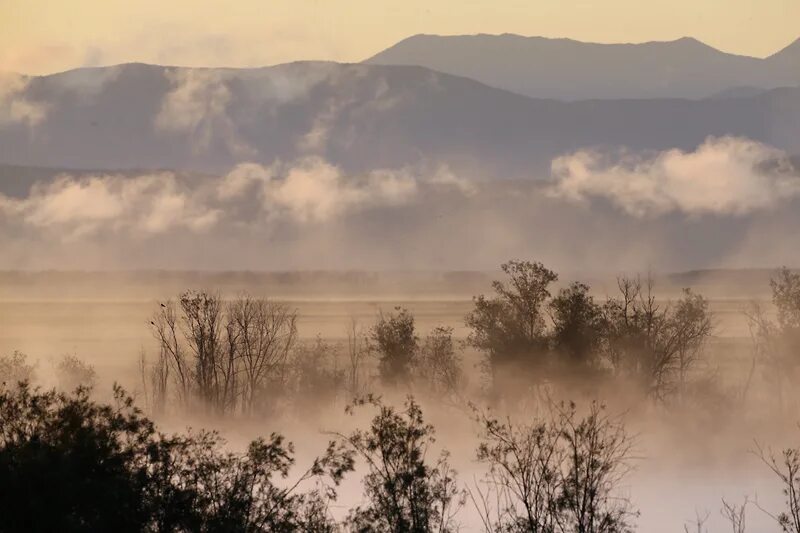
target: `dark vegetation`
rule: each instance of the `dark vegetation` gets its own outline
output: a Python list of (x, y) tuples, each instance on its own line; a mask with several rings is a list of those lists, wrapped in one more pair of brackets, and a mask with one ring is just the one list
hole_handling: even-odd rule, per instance
[[(357, 427), (332, 433), (329, 445), (305, 466), (296, 465), (294, 446), (279, 434), (257, 439), (238, 452), (214, 432), (162, 433), (126, 393), (116, 386), (112, 400), (103, 403), (90, 395), (97, 382), (95, 370), (74, 356), (65, 356), (55, 366), (58, 390), (33, 388), (37, 368), (18, 352), (0, 359), (0, 531), (266, 531), (447, 532), (459, 530), (458, 511), (471, 502), (486, 532), (613, 533), (635, 530), (636, 509), (621, 489), (633, 464), (633, 440), (621, 418), (610, 414), (603, 404), (588, 399), (583, 405), (550, 398), (560, 385), (572, 392), (577, 379), (601, 394), (603, 384), (633, 386), (650, 405), (665, 409), (689, 405), (701, 379), (704, 348), (715, 328), (706, 299), (686, 289), (674, 302), (657, 301), (650, 279), (619, 278), (617, 294), (598, 302), (586, 284), (575, 282), (553, 292), (557, 275), (539, 263), (511, 262), (502, 266), (508, 279), (494, 283), (492, 296), (477, 296), (466, 321), (471, 333), (463, 344), (454, 340), (452, 328), (440, 326), (421, 336), (411, 313), (401, 307), (380, 316), (369, 329), (351, 323), (344, 346), (317, 338), (310, 342), (298, 341), (296, 312), (285, 305), (245, 295), (229, 300), (208, 292), (185, 292), (175, 301), (161, 302), (150, 324), (159, 349), (154, 360), (141, 359), (144, 407), (155, 416), (171, 412), (256, 419), (288, 409), (303, 417), (341, 401)], [(774, 386), (782, 409), (786, 404), (785, 389), (797, 372), (800, 343), (800, 276), (784, 269), (772, 282), (775, 318), (761, 308), (750, 312), (755, 354), (749, 381), (758, 366)], [(419, 401), (433, 400), (464, 413), (481, 394), (491, 408), (471, 406), (479, 443), (473, 457), (486, 473), (469, 484), (460, 480)], [(785, 511), (773, 513), (777, 524), (784, 532), (800, 533), (800, 450), (789, 448), (779, 453), (757, 446), (756, 453), (784, 487)], [(335, 512), (340, 481), (356, 469), (362, 478), (363, 501), (349, 510)], [(466, 347), (480, 350), (487, 379), (484, 388), (468, 383), (461, 359)], [(746, 531), (745, 511), (758, 503), (747, 499), (740, 505), (723, 501), (722, 513), (736, 532)], [(507, 406), (532, 392), (540, 399), (534, 410), (515, 411)], [(366, 425), (357, 414), (373, 413)], [(703, 518), (691, 527), (704, 532)], [(498, 406), (510, 414), (495, 415)]]

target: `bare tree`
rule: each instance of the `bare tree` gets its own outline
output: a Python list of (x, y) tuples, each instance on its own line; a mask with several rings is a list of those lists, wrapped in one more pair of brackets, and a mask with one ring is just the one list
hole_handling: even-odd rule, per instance
[(731, 527), (731, 533), (746, 533), (746, 508), (750, 500), (746, 497), (741, 505), (729, 502), (723, 498), (722, 501), (722, 505), (721, 514), (729, 523)]
[(684, 289), (682, 297), (675, 305), (656, 303), (653, 278), (648, 278), (644, 289), (639, 278), (634, 280), (622, 278), (617, 281), (621, 297), (608, 299), (603, 308), (605, 333), (604, 348), (608, 360), (618, 375), (626, 374), (638, 380), (645, 392), (658, 400), (666, 400), (669, 395), (676, 392), (683, 392), (690, 369), (696, 364), (702, 349), (713, 330), (713, 323), (707, 300), (688, 289)]
[(368, 351), (367, 340), (361, 330), (355, 318), (352, 316), (346, 331), (348, 356), (347, 385), (351, 397), (355, 398), (366, 392), (363, 374), (363, 363)]
[(148, 361), (146, 352), (143, 348), (140, 353), (139, 368), (143, 394), (144, 398), (144, 403), (147, 409), (157, 414), (163, 413), (166, 407), (168, 387), (168, 362), (165, 357), (160, 356), (153, 362)]
[(766, 511), (769, 515), (775, 519), (785, 533), (800, 533), (800, 449), (794, 448), (785, 448), (778, 457), (770, 450), (764, 448), (756, 442), (756, 448), (755, 453), (762, 461), (780, 480), (785, 500), (786, 510), (775, 515)]
[(489, 472), (482, 482), (483, 488), (477, 483), (469, 492), (487, 532), (555, 532), (559, 522), (561, 481), (560, 477), (561, 465), (565, 460), (564, 451), (560, 444), (561, 431), (553, 424), (537, 420), (527, 424), (517, 424), (509, 418), (502, 420), (480, 413), (479, 420), (483, 434), (477, 453), (477, 459), (489, 466)]
[(186, 355), (182, 342), (182, 335), (179, 324), (179, 316), (175, 302), (168, 300), (159, 303), (159, 307), (150, 323), (152, 332), (158, 344), (159, 353), (156, 365), (162, 368), (162, 376), (165, 381), (169, 381), (171, 375), (175, 386), (179, 402), (186, 407), (192, 396), (193, 372)]
[(439, 326), (426, 336), (420, 348), (418, 357), (415, 363), (415, 370), (419, 380), (427, 385), (431, 393), (441, 396), (450, 396), (460, 393), (464, 380), (460, 358), (456, 351), (452, 336), (454, 328)]
[(755, 358), (765, 363), (767, 377), (776, 393), (776, 398), (780, 409), (784, 409), (784, 386), (787, 381), (793, 379), (800, 365), (800, 302), (800, 275), (783, 267), (770, 281), (772, 292), (772, 302), (777, 313), (777, 321), (771, 320), (760, 306), (754, 304), (748, 315), (754, 347)]
[(274, 384), (285, 382), (285, 376), (287, 360), (297, 338), (297, 314), (285, 305), (243, 295), (230, 305), (229, 311), (233, 325), (237, 329), (243, 379), (241, 385), (244, 411), (250, 413), (254, 411), (270, 383)]
[(178, 306), (170, 301), (162, 302), (151, 323), (152, 329), (159, 346), (159, 357), (153, 370), (164, 384), (171, 378), (184, 405), (195, 399), (209, 411), (221, 414), (239, 409), (250, 414), (263, 399), (270, 384), (285, 384), (287, 359), (297, 337), (296, 314), (284, 305), (245, 295), (240, 296), (226, 304), (219, 296), (203, 291), (188, 291), (181, 294)]
[(222, 362), (223, 304), (219, 296), (203, 291), (186, 291), (180, 295), (180, 304), (183, 315), (182, 325), (188, 348), (193, 357), (195, 394), (206, 410), (222, 412), (225, 402), (221, 395), (223, 388), (218, 370)]
[(479, 415), (483, 436), (477, 452), (478, 459), (490, 467), (483, 490), (478, 486), (472, 496), (488, 532), (609, 533), (630, 531), (629, 521), (633, 513), (629, 501), (619, 493), (620, 483), (630, 471), (631, 440), (620, 421), (605, 415), (603, 407), (593, 403), (586, 417), (579, 417), (574, 404), (552, 405), (548, 419), (537, 419), (525, 424), (516, 424), (509, 419), (502, 421), (487, 415)]
[[(707, 510), (702, 516), (697, 510), (696, 515), (694, 520), (689, 523), (684, 525), (684, 533), (708, 533), (708, 530), (705, 524), (710, 516), (710, 514)], [(694, 531), (690, 531), (689, 526), (690, 525), (693, 527)]]

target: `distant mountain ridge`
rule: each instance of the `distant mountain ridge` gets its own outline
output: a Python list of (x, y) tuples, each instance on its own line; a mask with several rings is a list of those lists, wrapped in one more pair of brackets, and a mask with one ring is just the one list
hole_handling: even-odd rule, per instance
[(766, 89), (800, 85), (800, 39), (778, 52), (764, 59), (725, 53), (688, 36), (673, 41), (632, 44), (608, 44), (586, 43), (569, 39), (552, 39), (540, 37), (525, 37), (513, 34), (445, 36), (420, 34), (410, 37), (365, 60), (365, 64), (396, 65), (418, 65), (442, 72), (470, 78), (492, 86), (532, 97), (568, 100), (646, 98), (704, 98), (733, 87), (748, 86)]
[[(437, 72), (424, 67), (300, 62), (257, 69), (196, 69), (137, 64), (75, 70), (53, 75), (29, 78), (23, 91), (14, 96), (27, 105), (42, 108), (35, 124), (0, 121), (0, 164), (100, 169), (167, 168), (217, 173), (245, 160), (265, 164), (308, 156), (318, 156), (351, 172), (431, 164), (493, 177), (547, 177), (551, 159), (568, 152), (591, 147), (626, 147), (633, 150), (695, 149), (708, 136), (734, 135), (751, 138), (800, 155), (800, 87), (751, 92), (747, 90), (704, 100), (675, 99), (628, 99), (567, 102), (526, 97), (465, 78)], [(0, 101), (0, 118), (9, 112)]]

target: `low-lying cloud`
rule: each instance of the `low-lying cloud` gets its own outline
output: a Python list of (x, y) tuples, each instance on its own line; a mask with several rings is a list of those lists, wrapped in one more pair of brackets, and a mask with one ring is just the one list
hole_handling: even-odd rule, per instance
[(161, 131), (188, 135), (195, 151), (200, 152), (209, 148), (215, 135), (219, 135), (233, 154), (246, 155), (253, 150), (237, 135), (235, 122), (228, 116), (228, 107), (231, 101), (231, 92), (225, 82), (223, 71), (208, 69), (188, 69), (178, 68), (166, 72), (173, 88), (165, 95), (160, 111), (155, 120), (155, 127)]
[(323, 222), (351, 211), (361, 209), (402, 204), (411, 199), (417, 192), (417, 179), (408, 170), (377, 170), (361, 176), (346, 177), (339, 168), (317, 157), (308, 157), (288, 166), (278, 164), (268, 167), (252, 164), (241, 164), (221, 180), (217, 190), (219, 198), (228, 203), (254, 195), (269, 218), (288, 217), (297, 222)]
[(27, 197), (21, 199), (11, 198), (0, 195), (0, 216), (4, 215), (13, 222), (65, 239), (71, 240), (106, 232), (146, 235), (162, 233), (176, 227), (183, 227), (195, 231), (205, 230), (216, 223), (220, 213), (200, 200), (195, 193), (181, 186), (172, 172), (136, 176), (132, 178), (116, 175), (80, 176), (61, 175), (50, 183), (34, 185)]
[(586, 202), (592, 198), (605, 199), (629, 214), (638, 217), (657, 216), (673, 212), (681, 212), (691, 215), (742, 215), (771, 208), (800, 195), (800, 176), (785, 152), (745, 138), (731, 137), (714, 138), (710, 137), (693, 152), (672, 149), (652, 155), (621, 153), (611, 156), (596, 151), (582, 150), (555, 159), (552, 163), (552, 174), (556, 182), (550, 192), (554, 196), (578, 202)]
[(467, 190), (466, 182), (455, 177), (445, 169), (440, 169), (429, 178), (407, 169), (384, 169), (353, 176), (347, 175), (337, 167), (318, 157), (308, 157), (289, 164), (277, 163), (267, 166), (252, 163), (240, 164), (223, 177), (215, 178), (178, 176), (173, 171), (132, 176), (116, 175), (61, 175), (48, 182), (38, 183), (21, 199), (0, 194), (0, 221), (23, 226), (38, 233), (73, 240), (110, 232), (139, 238), (161, 234), (175, 229), (203, 233), (228, 223), (256, 227), (282, 222), (301, 224), (323, 223), (358, 211), (406, 204), (416, 198), (421, 183), (457, 191)]
[(10, 73), (0, 73), (0, 127), (5, 123), (24, 123), (31, 127), (38, 125), (46, 118), (48, 108), (44, 104), (31, 100), (24, 94), (30, 80), (26, 76)]

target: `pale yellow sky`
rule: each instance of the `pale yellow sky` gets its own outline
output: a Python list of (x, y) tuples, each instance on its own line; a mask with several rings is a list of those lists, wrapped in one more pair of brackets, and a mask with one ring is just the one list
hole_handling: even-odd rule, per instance
[(406, 37), (418, 33), (454, 34), (503, 33), (564, 37), (597, 42), (638, 42), (692, 36), (725, 51), (761, 57), (771, 54), (800, 37), (800, 0), (377, 0), (0, 0), (0, 69), (37, 74), (90, 65), (103, 65), (134, 61), (193, 66), (259, 66), (303, 59), (326, 59), (340, 61), (360, 61)]

